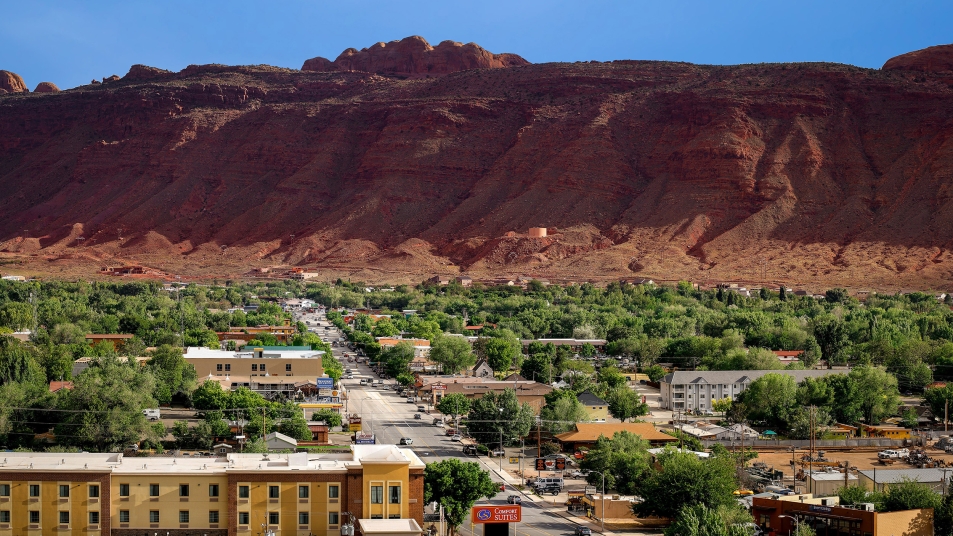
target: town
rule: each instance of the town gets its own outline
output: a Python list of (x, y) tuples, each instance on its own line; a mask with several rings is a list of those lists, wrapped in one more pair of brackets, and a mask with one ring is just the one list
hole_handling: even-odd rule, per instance
[(778, 530), (801, 534), (938, 534), (952, 523), (948, 468), (953, 466), (953, 442), (947, 432), (953, 358), (953, 319), (946, 294), (854, 294), (837, 288), (818, 295), (798, 295), (784, 287), (740, 290), (726, 285), (705, 291), (687, 283), (665, 285), (646, 280), (561, 286), (529, 278), (516, 285), (437, 279), (379, 290), (359, 283), (288, 280), (206, 285), (136, 281), (80, 283), (0, 280), (0, 445), (5, 449), (0, 480), (0, 533), (213, 534), (477, 534), (481, 524), (518, 522), (521, 534), (550, 535), (553, 522), (580, 535), (598, 532), (689, 534), (687, 527), (709, 527), (713, 534), (760, 534)]

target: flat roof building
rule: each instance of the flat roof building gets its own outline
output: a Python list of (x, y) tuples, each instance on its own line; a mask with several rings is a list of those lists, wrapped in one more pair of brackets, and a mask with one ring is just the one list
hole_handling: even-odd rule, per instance
[(226, 389), (236, 389), (243, 386), (265, 395), (269, 393), (294, 391), (296, 385), (314, 381), (324, 375), (322, 360), (323, 351), (310, 350), (310, 347), (258, 347), (239, 352), (211, 349), (203, 347), (187, 347), (184, 359), (195, 368), (197, 377), (201, 381), (208, 379), (217, 381)]

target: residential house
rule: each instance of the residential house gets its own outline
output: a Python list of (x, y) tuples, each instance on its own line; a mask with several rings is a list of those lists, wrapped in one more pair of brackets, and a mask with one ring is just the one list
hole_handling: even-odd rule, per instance
[(135, 335), (129, 334), (87, 334), (85, 337), (86, 342), (91, 346), (104, 343), (109, 344), (118, 352), (122, 351), (127, 341), (133, 339)]
[(577, 450), (581, 447), (590, 447), (602, 436), (610, 438), (617, 432), (625, 431), (639, 436), (654, 446), (661, 446), (677, 442), (677, 438), (659, 431), (650, 423), (576, 423), (573, 430), (555, 436), (556, 440), (563, 446), (563, 450), (569, 452)]
[(534, 341), (543, 344), (551, 344), (555, 346), (568, 346), (572, 350), (577, 353), (581, 352), (584, 345), (589, 344), (593, 346), (598, 352), (603, 352), (607, 343), (605, 339), (584, 339), (558, 338), (552, 338), (548, 339), (528, 339), (520, 340), (525, 354), (529, 347)]
[(759, 432), (748, 426), (740, 423), (736, 423), (727, 427), (722, 430), (715, 433), (715, 439), (720, 440), (738, 441), (743, 440), (747, 441), (756, 439), (760, 436)]
[(398, 337), (379, 337), (375, 339), (382, 349), (393, 347), (401, 343), (410, 343), (414, 349), (414, 357), (428, 357), (431, 349), (430, 341), (427, 339), (415, 339), (417, 338), (406, 339)]
[(444, 286), (449, 284), (450, 279), (446, 276), (436, 275), (426, 280), (426, 284), (427, 283)]
[(608, 403), (599, 397), (588, 391), (585, 391), (577, 396), (578, 401), (584, 406), (591, 422), (606, 422), (609, 417)]
[(494, 372), (485, 359), (482, 358), (477, 361), (470, 374), (475, 377), (492, 378), (494, 377)]
[(800, 362), (802, 355), (803, 357), (804, 352), (803, 350), (785, 351), (780, 350), (772, 352), (778, 357), (778, 359), (781, 364), (786, 366), (790, 364)]
[(265, 442), (269, 450), (294, 450), (297, 446), (297, 440), (279, 432), (274, 432), (267, 434), (264, 438)]
[(473, 282), (472, 278), (465, 276), (459, 276), (455, 278), (455, 281), (463, 287), (468, 288), (472, 286)]

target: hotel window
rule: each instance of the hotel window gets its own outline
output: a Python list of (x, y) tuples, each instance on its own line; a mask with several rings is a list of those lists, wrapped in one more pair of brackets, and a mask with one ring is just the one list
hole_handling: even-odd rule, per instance
[(400, 504), (400, 494), (401, 490), (400, 486), (389, 486), (389, 504)]
[(130, 517), (129, 510), (120, 510), (119, 513), (119, 522), (122, 523), (128, 523), (130, 519)]
[(371, 486), (371, 504), (383, 504), (383, 486)]
[(250, 369), (254, 372), (257, 371), (257, 364), (252, 364), (252, 369)]
[(303, 486), (299, 486), (299, 498), (309, 498), (309, 486), (305, 485)]
[(211, 524), (215, 524), (219, 523), (219, 512), (217, 511), (209, 511), (209, 523)]
[(290, 372), (292, 370), (292, 366), (290, 363), (285, 365), (285, 370), (286, 372)]
[(218, 497), (219, 495), (219, 485), (217, 484), (210, 484), (208, 487), (209, 493), (209, 497)]
[(89, 512), (89, 524), (94, 525), (98, 525), (100, 521), (99, 520), (99, 514), (101, 514), (97, 511), (93, 511)]
[(306, 512), (299, 512), (298, 517), (298, 524), (301, 525), (307, 525), (309, 522), (309, 514)]
[(68, 498), (69, 496), (69, 485), (59, 485), (59, 497), (62, 498)]
[(189, 523), (189, 510), (179, 511), (179, 523)]
[(10, 495), (10, 485), (8, 484), (0, 484), (0, 496), (9, 497)]
[(159, 523), (160, 521), (159, 511), (155, 510), (151, 510), (149, 513), (149, 519), (150, 523)]
[(372, 519), (383, 519), (383, 515), (381, 514), (373, 514), (369, 517)]
[(179, 496), (182, 497), (188, 497), (189, 495), (189, 485), (187, 484), (180, 484), (179, 487)]
[(400, 514), (389, 514), (388, 517), (390, 519), (401, 519)]
[(268, 495), (269, 499), (276, 499), (280, 498), (280, 490), (279, 486), (273, 485), (268, 486)]
[(238, 515), (238, 524), (241, 525), (247, 525), (249, 524), (250, 514), (249, 512), (239, 512)]
[(39, 524), (40, 522), (40, 512), (38, 511), (30, 511), (29, 514), (29, 523), (34, 524)]
[(230, 371), (231, 369), (231, 365), (229, 364), (225, 364), (225, 371)]
[(99, 498), (100, 494), (99, 491), (100, 493), (99, 485), (90, 485), (88, 489), (89, 489), (89, 497), (92, 498)]
[(222, 364), (216, 364), (216, 371), (222, 371), (223, 369), (223, 368)]
[(338, 525), (339, 523), (339, 513), (337, 512), (329, 512), (329, 522), (328, 520), (329, 525)]
[(268, 524), (271, 525), (278, 525), (279, 523), (279, 513), (277, 512), (269, 512), (268, 517)]
[(59, 523), (62, 524), (69, 524), (69, 511), (61, 511), (57, 514), (59, 514)]
[(129, 497), (130, 493), (129, 483), (121, 483), (119, 486), (119, 496), (122, 497)]
[(329, 485), (328, 488), (328, 497), (333, 499), (339, 497), (339, 486), (335, 485)]
[(159, 495), (159, 484), (150, 484), (150, 497), (158, 497)]
[(8, 510), (3, 510), (5, 511), (0, 511), (0, 523), (10, 523), (11, 516), (10, 515), (10, 511)]
[(245, 485), (238, 487), (238, 494), (239, 498), (249, 498), (249, 486)]

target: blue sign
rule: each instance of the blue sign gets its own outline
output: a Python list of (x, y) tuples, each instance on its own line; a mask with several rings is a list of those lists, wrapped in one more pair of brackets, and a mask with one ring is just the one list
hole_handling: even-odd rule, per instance
[(491, 511), (488, 509), (483, 508), (485, 509), (482, 509), (478, 510), (477, 515), (478, 519), (485, 520), (489, 520), (491, 517)]
[(364, 438), (358, 437), (356, 440), (356, 444), (375, 444), (375, 440), (374, 436), (370, 436), (372, 437), (362, 437)]
[(317, 377), (317, 387), (320, 389), (331, 389), (334, 387), (334, 383), (333, 378), (327, 377)]

